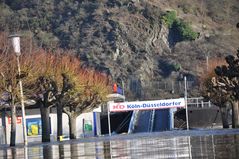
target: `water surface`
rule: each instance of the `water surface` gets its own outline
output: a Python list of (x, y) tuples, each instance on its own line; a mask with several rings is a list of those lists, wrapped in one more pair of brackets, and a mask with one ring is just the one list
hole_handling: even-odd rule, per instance
[(146, 134), (140, 135), (118, 135), (117, 137), (107, 138), (103, 138), (99, 140), (92, 139), (84, 141), (85, 140), (76, 140), (70, 141), (36, 145), (30, 145), (27, 147), (5, 148), (0, 149), (0, 158), (14, 158), (18, 159), (23, 158), (33, 159), (44, 158), (44, 159), (67, 158), (78, 159), (76, 158), (89, 159), (110, 159), (114, 158), (127, 159), (145, 159), (172, 158), (205, 158), (212, 159), (216, 158), (229, 159), (239, 158), (239, 135), (237, 132), (226, 134), (214, 133), (206, 132), (202, 133), (196, 131), (196, 134), (190, 134), (190, 130), (186, 135), (172, 135), (177, 132), (169, 132), (169, 135)]

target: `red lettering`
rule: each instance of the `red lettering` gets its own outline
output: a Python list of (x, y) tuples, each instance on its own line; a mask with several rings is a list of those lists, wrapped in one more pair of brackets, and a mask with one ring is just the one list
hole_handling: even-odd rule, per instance
[(22, 117), (17, 117), (17, 124), (21, 124), (22, 122)]
[(8, 124), (11, 124), (11, 119), (12, 118), (8, 117)]
[(113, 105), (113, 109), (124, 109), (125, 107), (125, 105), (118, 103), (117, 105)]
[[(17, 124), (21, 124), (22, 122), (22, 117), (18, 117), (17, 116), (16, 121)], [(8, 117), (8, 124), (11, 124), (11, 117)]]

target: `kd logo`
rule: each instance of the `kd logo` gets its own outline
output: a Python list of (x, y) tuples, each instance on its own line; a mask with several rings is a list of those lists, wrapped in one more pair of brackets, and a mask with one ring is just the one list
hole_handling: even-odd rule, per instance
[(126, 106), (120, 103), (117, 103), (117, 105), (113, 105), (113, 109), (124, 109), (125, 107)]

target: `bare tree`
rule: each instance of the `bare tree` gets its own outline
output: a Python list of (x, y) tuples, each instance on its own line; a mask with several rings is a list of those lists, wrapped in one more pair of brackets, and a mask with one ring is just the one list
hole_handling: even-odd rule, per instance
[(226, 56), (225, 60), (227, 64), (228, 65), (225, 65), (217, 66), (215, 69), (216, 76), (214, 77), (212, 81), (214, 88), (216, 88), (220, 89), (220, 91), (230, 95), (230, 98), (232, 102), (232, 115), (233, 119), (232, 121), (232, 125), (234, 128), (238, 128), (239, 126), (239, 107), (238, 109), (239, 94), (239, 51), (237, 55), (237, 56), (230, 55)]
[(204, 74), (201, 75), (201, 92), (203, 96), (219, 107), (221, 113), (223, 128), (229, 128), (228, 117), (227, 104), (230, 103), (231, 99), (230, 93), (226, 91), (221, 87), (217, 85), (216, 78), (217, 74), (216, 76), (214, 69), (219, 65), (225, 65), (226, 63), (224, 59), (216, 58), (212, 59), (210, 59), (209, 64), (205, 70)]

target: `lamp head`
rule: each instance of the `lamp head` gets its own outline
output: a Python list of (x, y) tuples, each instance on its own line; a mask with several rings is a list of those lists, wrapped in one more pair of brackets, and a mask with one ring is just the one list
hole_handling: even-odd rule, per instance
[(20, 46), (20, 35), (14, 34), (15, 35), (10, 35), (9, 38), (11, 38), (12, 44), (14, 51), (18, 57), (19, 56), (21, 55)]

